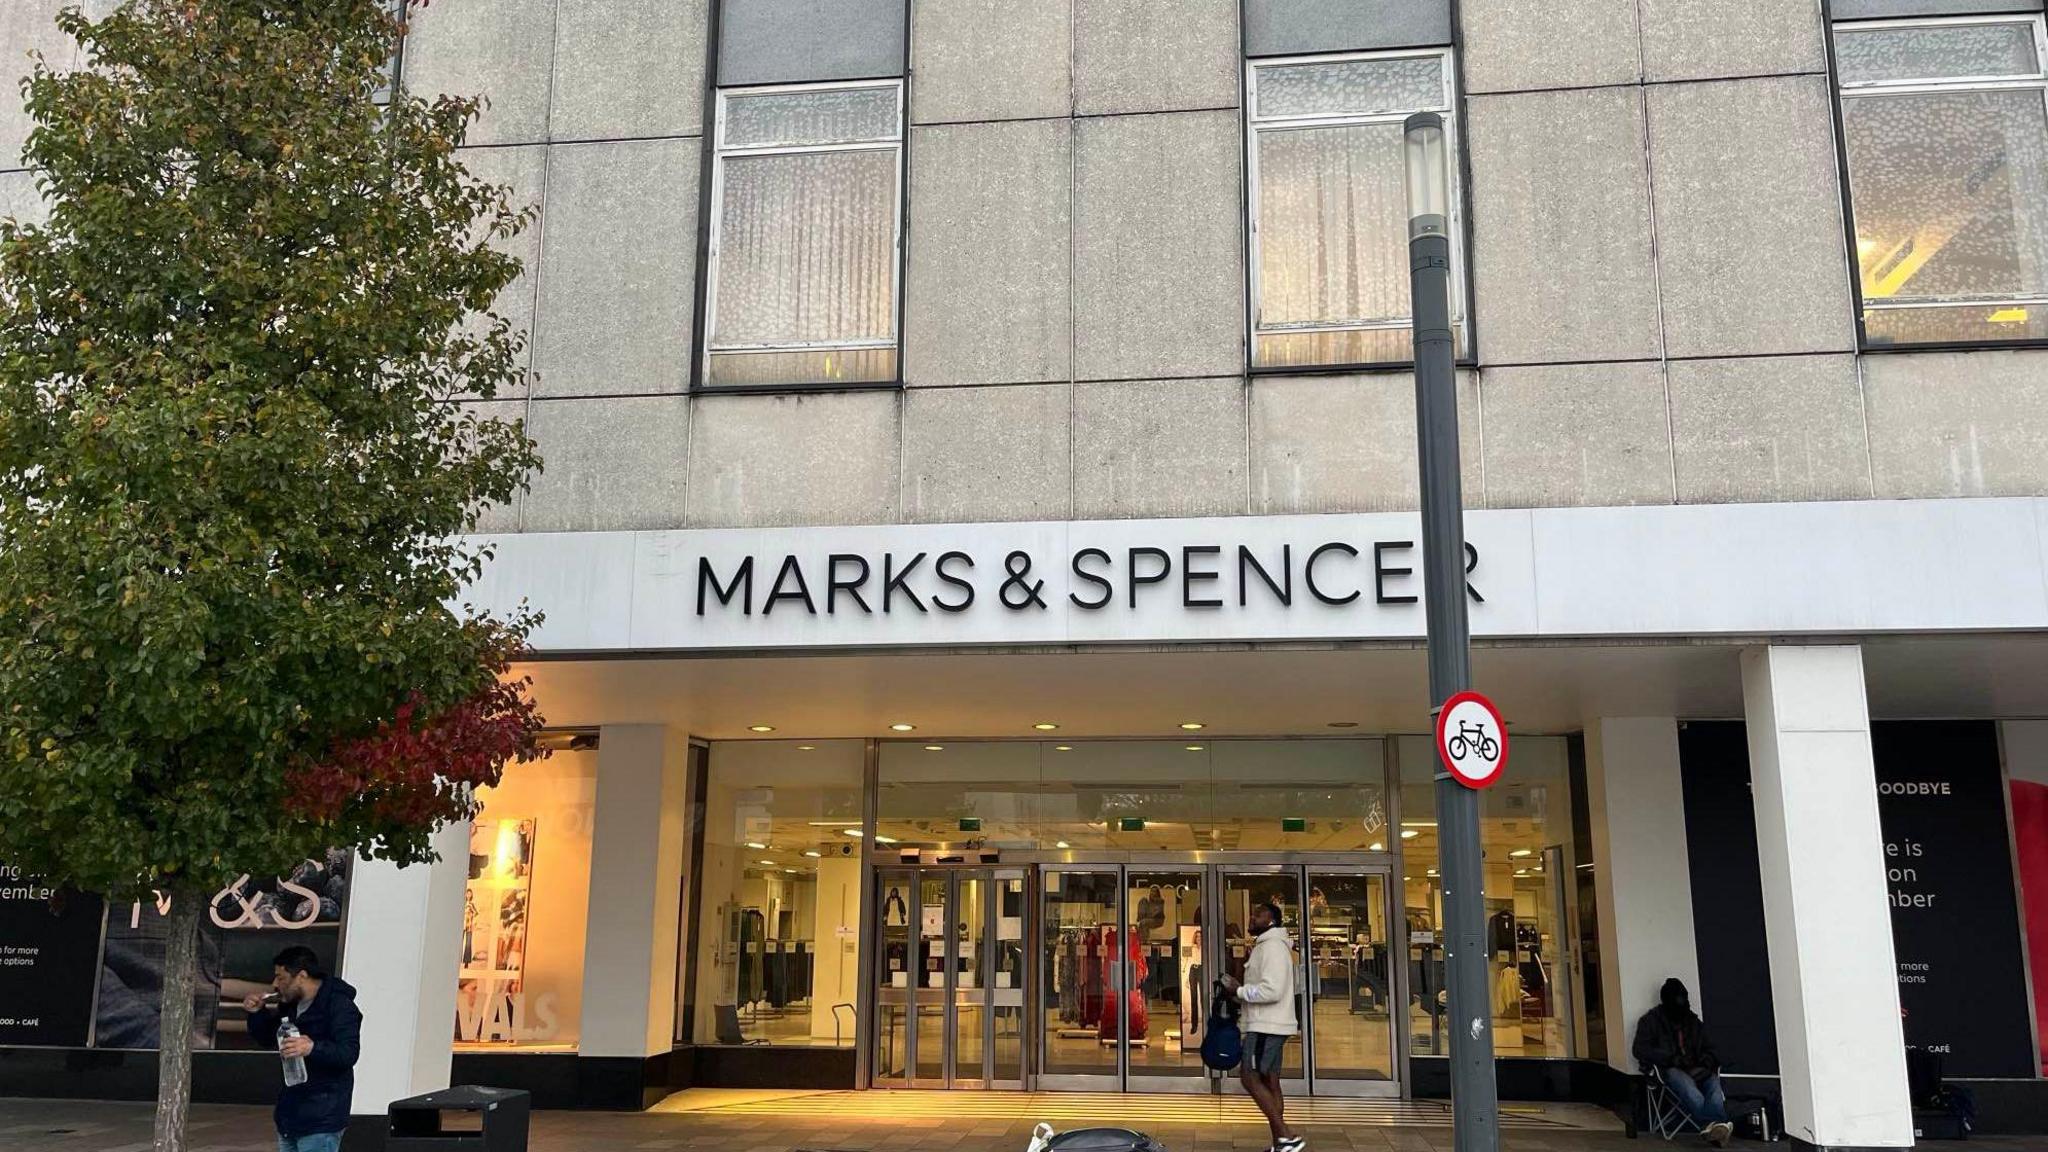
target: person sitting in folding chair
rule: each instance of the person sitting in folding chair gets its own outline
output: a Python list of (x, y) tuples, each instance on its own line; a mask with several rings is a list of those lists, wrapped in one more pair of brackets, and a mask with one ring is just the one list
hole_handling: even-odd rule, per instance
[(1680, 980), (1671, 977), (1661, 986), (1659, 1006), (1644, 1014), (1637, 1027), (1632, 1052), (1647, 1073), (1657, 1079), (1711, 1144), (1724, 1147), (1733, 1133), (1720, 1076), (1721, 1063), (1703, 1023), (1690, 1007), (1688, 990)]

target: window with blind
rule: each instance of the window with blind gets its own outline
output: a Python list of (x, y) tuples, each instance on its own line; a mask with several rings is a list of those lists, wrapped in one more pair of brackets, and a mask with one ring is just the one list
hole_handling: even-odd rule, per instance
[(1873, 346), (2048, 339), (2048, 42), (2040, 16), (1838, 24), (1835, 45), (1866, 343)]
[(763, 387), (892, 382), (897, 377), (902, 165), (902, 83), (890, 81), (725, 90), (718, 94), (703, 373), (705, 387)]
[[(1437, 110), (1453, 125), (1452, 72), (1447, 52), (1434, 50), (1253, 61), (1248, 67), (1249, 196), (1252, 212), (1253, 367), (1267, 369), (1401, 363), (1412, 360), (1407, 214), (1403, 162), (1403, 120), (1414, 111)], [(1454, 255), (1452, 313), (1461, 351), (1466, 343), (1462, 253)], [(1454, 188), (1452, 232), (1454, 246), (1462, 249), (1459, 200)]]

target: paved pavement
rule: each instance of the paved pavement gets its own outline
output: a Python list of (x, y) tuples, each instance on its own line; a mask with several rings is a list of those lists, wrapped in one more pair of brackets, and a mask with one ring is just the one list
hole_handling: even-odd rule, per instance
[[(972, 1105), (971, 1097), (944, 1115), (927, 1106), (892, 1115), (870, 1106), (866, 1114), (848, 1111), (831, 1100), (817, 1100), (822, 1109), (764, 1106), (758, 1097), (725, 1100), (690, 1093), (669, 1102), (664, 1111), (641, 1114), (543, 1112), (534, 1115), (531, 1152), (948, 1152), (1023, 1152), (1035, 1121)], [(0, 1100), (0, 1152), (148, 1152), (151, 1112), (148, 1105), (99, 1102)], [(1618, 1128), (1584, 1109), (1557, 1113), (1511, 1112), (1504, 1117), (1503, 1152), (1652, 1152), (1661, 1145), (1650, 1137), (1630, 1141)], [(1224, 1107), (1211, 1114), (1129, 1116), (1128, 1110), (1105, 1105), (1093, 1122), (1141, 1127), (1174, 1152), (1261, 1152), (1269, 1146), (1265, 1128)], [(1447, 1124), (1304, 1118), (1301, 1126), (1313, 1149), (1323, 1152), (1446, 1152), (1453, 1144)], [(192, 1152), (275, 1152), (267, 1109), (198, 1105), (193, 1110), (189, 1131)], [(1966, 1144), (1921, 1143), (1922, 1152), (2016, 1152), (2044, 1147), (2043, 1139), (1985, 1138)], [(1676, 1148), (1703, 1147), (1696, 1137), (1676, 1141)], [(1059, 1121), (1062, 1128), (1082, 1126), (1079, 1115)], [(1577, 1126), (1600, 1121), (1602, 1129)]]

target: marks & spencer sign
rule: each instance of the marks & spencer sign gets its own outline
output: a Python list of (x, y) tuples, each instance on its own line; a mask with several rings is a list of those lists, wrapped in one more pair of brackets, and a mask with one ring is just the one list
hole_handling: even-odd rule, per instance
[[(643, 534), (631, 595), (634, 629), (655, 647), (744, 647), (1420, 637), (1423, 631), (1419, 538), (1412, 516), (1325, 516), (1262, 519), (969, 525)], [(1466, 582), (1476, 628), (1508, 631), (1532, 613), (1527, 542), (1475, 532), (1466, 553)]]

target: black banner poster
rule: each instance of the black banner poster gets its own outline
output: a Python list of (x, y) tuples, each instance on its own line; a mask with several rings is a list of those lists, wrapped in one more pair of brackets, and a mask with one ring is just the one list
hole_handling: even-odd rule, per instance
[(0, 865), (0, 1045), (82, 1047), (88, 1042), (104, 912), (103, 902), (95, 897), (50, 889), (9, 866)]
[(1995, 726), (1989, 722), (1876, 723), (1872, 737), (1904, 1031), (1908, 1045), (1940, 1053), (1949, 1077), (2030, 1077), (2035, 1074), (2000, 756)]

